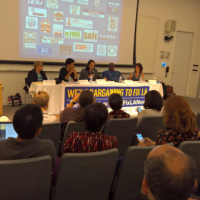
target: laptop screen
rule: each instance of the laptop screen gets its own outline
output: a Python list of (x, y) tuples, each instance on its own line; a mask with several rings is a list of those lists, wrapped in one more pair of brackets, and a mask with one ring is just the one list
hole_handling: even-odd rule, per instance
[(0, 140), (5, 140), (9, 137), (17, 138), (17, 136), (18, 136), (13, 127), (13, 123), (0, 123)]

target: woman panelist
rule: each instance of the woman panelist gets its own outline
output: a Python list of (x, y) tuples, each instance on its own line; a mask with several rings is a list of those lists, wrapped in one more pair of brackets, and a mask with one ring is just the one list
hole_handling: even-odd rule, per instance
[(140, 79), (141, 77), (143, 81), (144, 74), (142, 73), (143, 69), (143, 68), (142, 64), (138, 63), (135, 65), (135, 72), (131, 73), (130, 78), (129, 76), (128, 80), (139, 81)]
[[(39, 61), (36, 61), (34, 64), (34, 69), (32, 69), (32, 70), (28, 72), (27, 80), (26, 81), (26, 85), (27, 85), (30, 87), (31, 83), (34, 82), (42, 82), (43, 80), (47, 80), (47, 78), (44, 71), (43, 70), (43, 63)], [(29, 90), (27, 86), (26, 86), (22, 89), (24, 89), (27, 93), (28, 91)]]

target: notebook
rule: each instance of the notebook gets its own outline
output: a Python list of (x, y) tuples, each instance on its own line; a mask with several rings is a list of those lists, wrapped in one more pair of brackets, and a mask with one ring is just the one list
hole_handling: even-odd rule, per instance
[(17, 136), (18, 136), (13, 127), (13, 123), (11, 122), (0, 122), (0, 140), (5, 140), (9, 137), (17, 138)]

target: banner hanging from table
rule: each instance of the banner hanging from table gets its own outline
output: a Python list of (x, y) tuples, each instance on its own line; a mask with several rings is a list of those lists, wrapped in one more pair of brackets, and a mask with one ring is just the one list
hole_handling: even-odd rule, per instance
[[(92, 91), (96, 99), (96, 102), (100, 102), (104, 104), (108, 107), (108, 100), (109, 96), (113, 93), (117, 93), (121, 95), (123, 99), (123, 106), (121, 107), (132, 107), (143, 106), (145, 98), (145, 94), (149, 91), (149, 86), (135, 87), (128, 87), (104, 86), (93, 86), (89, 87), (84, 86), (80, 86), (76, 87), (66, 87), (65, 90), (65, 108), (74, 97), (77, 94), (84, 90), (87, 90)], [(74, 107), (78, 107), (78, 105), (74, 105)]]

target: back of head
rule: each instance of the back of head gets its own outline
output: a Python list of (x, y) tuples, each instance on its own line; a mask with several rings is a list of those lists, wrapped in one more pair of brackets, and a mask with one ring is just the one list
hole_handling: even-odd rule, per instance
[(81, 92), (79, 97), (78, 102), (81, 108), (83, 108), (87, 106), (88, 105), (92, 104), (94, 102), (94, 98), (93, 93), (87, 90), (85, 90)]
[(14, 128), (18, 135), (21, 139), (33, 139), (38, 129), (42, 127), (43, 116), (41, 110), (37, 105), (29, 104), (25, 106), (24, 106), (15, 112), (13, 119), (13, 124)]
[(86, 69), (89, 70), (89, 66), (91, 62), (95, 62), (94, 63), (96, 62), (93, 60), (89, 60), (87, 64)]
[(106, 122), (108, 118), (108, 112), (107, 108), (104, 104), (100, 103), (95, 103), (86, 107), (83, 113), (83, 119), (85, 126), (86, 129), (91, 132), (100, 132), (103, 126)]
[(49, 96), (46, 92), (42, 91), (38, 91), (38, 92), (34, 94), (34, 104), (40, 107), (41, 108), (46, 108), (49, 101)]
[(70, 64), (75, 62), (74, 59), (70, 58), (69, 58), (67, 59), (66, 60), (66, 67), (69, 63), (70, 66)]
[(196, 125), (195, 115), (193, 111), (191, 109), (187, 101), (187, 100), (180, 96), (176, 95), (175, 95), (166, 100), (166, 101), (164, 105), (164, 125), (167, 127), (175, 129), (179, 132), (182, 133), (187, 132), (191, 132), (191, 133), (195, 132), (196, 128), (197, 128)]
[(115, 110), (119, 110), (123, 107), (122, 106), (123, 101), (121, 95), (117, 93), (114, 93), (110, 95), (109, 100), (109, 104), (112, 110), (117, 111)]
[(153, 109), (158, 111), (162, 111), (161, 110), (163, 106), (163, 100), (159, 92), (155, 90), (152, 90), (148, 92), (145, 96), (144, 108), (147, 109)]
[(179, 150), (179, 151), (173, 150), (175, 149), (169, 146), (162, 154), (158, 155), (154, 155), (149, 157), (144, 164), (144, 171), (145, 179), (152, 194), (155, 200), (187, 200), (192, 193), (195, 185), (195, 181), (197, 176), (197, 171), (196, 166), (193, 160), (188, 156)]
[(35, 61), (34, 65), (34, 69), (37, 69), (35, 68), (43, 62), (37, 61)]
[(93, 93), (87, 90), (85, 90), (81, 92), (79, 97), (78, 101), (80, 108), (78, 109), (78, 113), (74, 120), (78, 122), (81, 122), (83, 119), (82, 118), (85, 107), (93, 103), (94, 103), (94, 98)]

